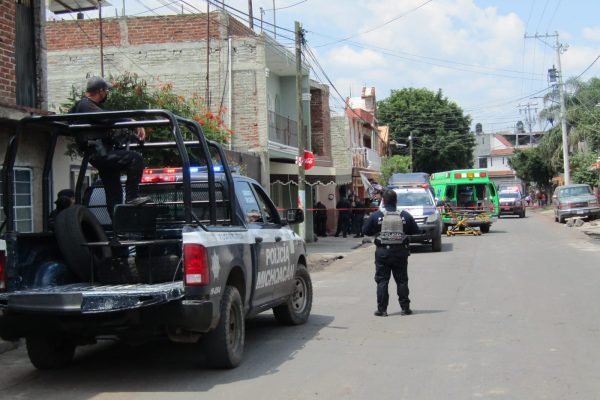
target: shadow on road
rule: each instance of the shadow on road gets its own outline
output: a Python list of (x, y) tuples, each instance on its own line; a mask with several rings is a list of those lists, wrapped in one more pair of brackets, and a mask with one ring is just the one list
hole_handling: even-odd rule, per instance
[[(410, 246), (410, 248), (411, 254), (430, 253), (436, 254), (436, 253), (432, 251), (432, 248), (430, 244), (415, 244)], [(442, 247), (441, 252), (452, 251), (453, 249), (453, 244), (451, 243), (444, 243), (445, 236), (443, 236), (442, 241)]]
[(43, 398), (49, 387), (60, 392), (62, 388), (70, 393), (85, 393), (88, 399), (102, 393), (125, 392), (205, 392), (215, 386), (276, 373), (281, 365), (295, 357), (320, 331), (334, 320), (334, 316), (312, 315), (305, 325), (289, 327), (278, 325), (270, 312), (247, 321), (245, 353), (243, 362), (238, 368), (231, 370), (214, 370), (206, 366), (199, 344), (175, 344), (163, 339), (133, 347), (120, 342), (112, 344), (102, 344), (79, 349), (73, 364), (65, 369), (54, 371), (44, 371), (30, 370), (16, 379), (21, 382), (28, 381), (27, 386), (15, 385), (4, 391), (3, 395), (8, 397), (26, 394), (28, 398)]

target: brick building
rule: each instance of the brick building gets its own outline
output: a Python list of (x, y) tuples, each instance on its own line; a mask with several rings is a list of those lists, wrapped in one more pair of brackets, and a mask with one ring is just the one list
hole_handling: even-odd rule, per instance
[[(3, 162), (10, 137), (16, 132), (17, 123), (21, 118), (34, 114), (44, 114), (47, 107), (46, 84), (46, 56), (43, 32), (45, 20), (45, 2), (37, 0), (0, 1), (0, 157)], [(28, 131), (21, 137), (19, 153), (15, 162), (14, 184), (16, 227), (19, 231), (30, 232), (41, 227), (42, 222), (39, 213), (41, 201), (41, 185), (37, 184), (41, 178), (45, 149), (39, 144), (47, 142), (47, 135), (37, 131)], [(4, 219), (4, 213), (0, 211), (0, 226)], [(0, 201), (0, 210), (4, 207)]]

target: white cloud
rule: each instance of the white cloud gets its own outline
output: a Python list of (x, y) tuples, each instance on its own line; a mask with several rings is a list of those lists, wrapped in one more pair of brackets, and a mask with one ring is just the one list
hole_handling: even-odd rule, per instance
[(585, 39), (592, 41), (596, 41), (600, 42), (600, 27), (586, 27), (582, 29), (582, 37)]

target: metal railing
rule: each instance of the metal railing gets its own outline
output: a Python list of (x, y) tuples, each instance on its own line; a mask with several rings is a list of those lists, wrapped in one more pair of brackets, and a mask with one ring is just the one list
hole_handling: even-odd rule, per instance
[(298, 147), (297, 123), (296, 121), (284, 116), (278, 114), (272, 111), (268, 111), (268, 122), (269, 140), (293, 147)]
[(368, 148), (354, 148), (352, 160), (353, 160), (353, 167), (363, 168), (376, 170), (380, 170), (381, 164), (381, 158), (377, 152), (378, 151)]

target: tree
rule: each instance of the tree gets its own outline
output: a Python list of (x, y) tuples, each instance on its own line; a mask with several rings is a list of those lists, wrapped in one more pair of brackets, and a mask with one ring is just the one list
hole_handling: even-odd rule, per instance
[[(162, 84), (157, 88), (150, 88), (146, 81), (141, 79), (135, 74), (126, 73), (118, 76), (109, 78), (113, 86), (103, 108), (107, 110), (163, 109), (170, 111), (179, 116), (197, 121), (200, 125), (204, 134), (207, 139), (223, 143), (228, 141), (233, 132), (225, 126), (220, 114), (226, 110), (220, 109), (218, 114), (207, 109), (203, 98), (195, 93), (188, 98), (175, 93), (172, 84), (168, 83)], [(159, 154), (152, 153), (148, 155), (147, 165), (172, 165), (180, 158), (174, 151), (164, 151)], [(172, 132), (165, 128), (147, 129), (147, 142), (173, 141)], [(61, 112), (67, 112), (84, 94), (73, 87), (70, 96), (60, 107)], [(67, 154), (73, 157), (80, 154), (74, 142), (69, 145)], [(189, 131), (182, 127), (182, 134), (186, 140), (193, 139)]]
[(410, 164), (410, 157), (408, 156), (394, 155), (396, 156), (387, 157), (382, 159), (381, 170), (383, 182), (388, 182), (390, 177), (395, 173), (404, 173), (409, 172)]
[(508, 162), (512, 169), (515, 170), (516, 174), (522, 181), (535, 183), (537, 187), (548, 192), (551, 185), (551, 180), (556, 171), (550, 167), (548, 162), (543, 157), (543, 153), (539, 147), (535, 148), (519, 149), (515, 149), (513, 157), (510, 158)]
[(463, 110), (445, 97), (440, 89), (436, 94), (426, 89), (406, 88), (399, 90), (392, 90), (390, 97), (378, 102), (377, 118), (380, 123), (390, 126), (390, 137), (399, 142), (409, 143), (409, 136), (412, 140), (413, 171), (420, 171), (430, 173), (448, 170), (472, 167), (475, 138), (470, 132), (471, 117), (463, 115)]
[[(566, 80), (567, 125), (569, 148), (576, 151), (572, 156), (570, 162), (570, 168), (574, 182), (588, 182), (591, 177), (589, 167), (594, 160), (594, 155), (600, 152), (600, 106), (600, 78), (593, 78), (586, 82), (575, 79)], [(546, 106), (540, 113), (540, 117), (555, 125), (548, 132), (540, 142), (539, 147), (540, 159), (550, 169), (556, 173), (563, 172), (562, 135), (559, 125), (558, 91), (551, 91), (544, 99)]]

